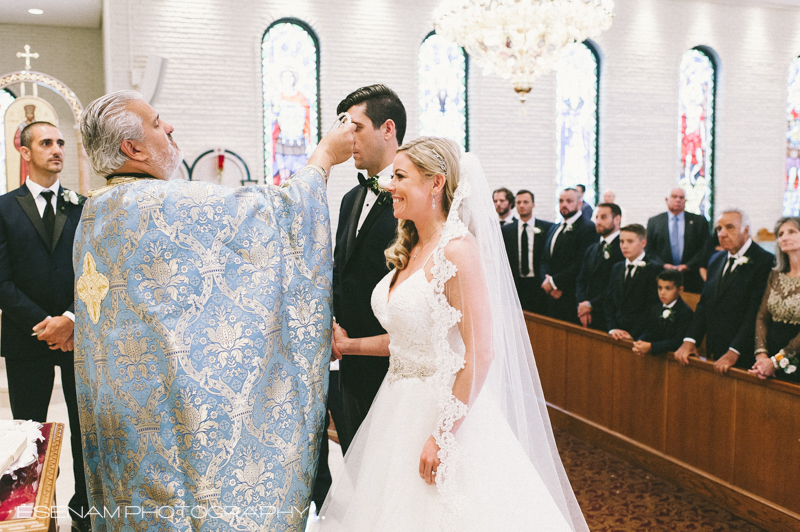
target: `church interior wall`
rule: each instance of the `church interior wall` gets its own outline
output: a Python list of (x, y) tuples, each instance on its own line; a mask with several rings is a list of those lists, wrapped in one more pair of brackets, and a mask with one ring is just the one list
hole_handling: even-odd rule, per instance
[[(39, 59), (32, 59), (32, 70), (45, 73), (61, 81), (74, 91), (84, 106), (104, 93), (104, 78), (102, 34), (100, 29), (11, 24), (0, 24), (0, 75), (25, 69), (24, 60), (16, 57), (16, 53), (22, 51), (25, 44), (31, 45), (31, 52), (39, 53)], [(48, 88), (38, 87), (38, 95), (54, 106), (59, 118), (59, 125), (67, 146), (61, 180), (63, 187), (79, 191), (77, 144), (74, 119), (69, 105), (57, 94)], [(90, 186), (95, 187), (103, 182), (102, 178), (93, 176)], [(20, 96), (19, 84), (8, 87), (15, 95)], [(26, 84), (27, 95), (32, 95), (31, 84)]]
[[(683, 53), (696, 45), (708, 46), (719, 56), (715, 134), (715, 205), (737, 205), (749, 211), (755, 228), (770, 227), (780, 215), (785, 151), (786, 77), (790, 61), (800, 53), (800, 9), (768, 2), (677, 0), (617, 0), (612, 28), (594, 40), (601, 52), (599, 166), (599, 190), (613, 189), (625, 213), (625, 222), (645, 222), (649, 216), (664, 209), (664, 190), (676, 183), (678, 168), (678, 66)], [(161, 87), (152, 104), (176, 129), (175, 137), (189, 162), (207, 149), (224, 146), (245, 158), (253, 175), (263, 180), (263, 164), (260, 48), (263, 31), (277, 18), (292, 16), (312, 26), (320, 41), (321, 127), (324, 133), (335, 118), (335, 105), (354, 88), (381, 81), (401, 95), (409, 114), (407, 140), (418, 136), (417, 72), (419, 44), (433, 27), (433, 12), (439, 2), (375, 0), (355, 2), (256, 0), (187, 2), (183, 0), (104, 1), (103, 18), (106, 89), (131, 89), (134, 77), (142, 72), (148, 56), (155, 53), (169, 60)], [(553, 220), (556, 190), (555, 77), (552, 73), (538, 80), (527, 102), (522, 106), (506, 80), (482, 74), (482, 68), (471, 60), (469, 76), (469, 148), (481, 158), (491, 185), (533, 189), (537, 196), (536, 216)], [(340, 198), (355, 182), (352, 162), (334, 169), (329, 187), (334, 231)], [(81, 69), (100, 80), (90, 64)]]

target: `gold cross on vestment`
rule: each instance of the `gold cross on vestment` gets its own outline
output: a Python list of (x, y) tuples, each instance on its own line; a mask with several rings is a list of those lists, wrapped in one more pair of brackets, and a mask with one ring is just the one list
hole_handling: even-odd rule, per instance
[(30, 52), (31, 47), (27, 43), (24, 47), (25, 53), (21, 52), (17, 52), (16, 57), (19, 58), (25, 58), (26, 62), (25, 71), (31, 71), (31, 64), (30, 62), (31, 58), (35, 59), (39, 59), (39, 54)]

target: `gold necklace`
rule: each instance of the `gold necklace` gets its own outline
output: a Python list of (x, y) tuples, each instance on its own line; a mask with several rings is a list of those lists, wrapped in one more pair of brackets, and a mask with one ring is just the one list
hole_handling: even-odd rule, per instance
[(419, 253), (431, 240), (437, 234), (442, 230), (440, 229), (436, 231), (422, 244), (422, 245), (415, 253), (412, 258), (412, 260), (415, 260)]

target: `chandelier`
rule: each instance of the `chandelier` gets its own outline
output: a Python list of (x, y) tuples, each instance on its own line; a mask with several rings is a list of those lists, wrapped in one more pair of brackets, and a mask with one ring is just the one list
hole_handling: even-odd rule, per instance
[(447, 0), (435, 13), (435, 29), (438, 34), (459, 44), (484, 68), (484, 75), (494, 73), (510, 81), (523, 103), (537, 78), (549, 72), (558, 60), (562, 50), (566, 45), (593, 37), (610, 28), (612, 20), (613, 0)]

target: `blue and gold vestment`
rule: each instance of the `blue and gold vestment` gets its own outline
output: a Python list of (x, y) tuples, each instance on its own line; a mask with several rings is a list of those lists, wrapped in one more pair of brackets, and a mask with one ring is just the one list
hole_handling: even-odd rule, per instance
[(324, 418), (331, 336), (331, 287), (332, 259), (329, 217), (323, 175), (307, 166), (284, 187), (260, 186), (232, 189), (205, 183), (131, 178), (102, 190), (86, 202), (75, 242), (76, 299), (75, 364), (88, 489), (95, 530), (242, 530), (297, 531), (305, 525)]

